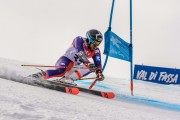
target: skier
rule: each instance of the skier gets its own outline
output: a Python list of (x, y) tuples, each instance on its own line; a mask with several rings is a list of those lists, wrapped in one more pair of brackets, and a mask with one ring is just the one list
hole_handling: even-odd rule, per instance
[[(92, 29), (86, 32), (86, 38), (79, 36), (74, 39), (71, 45), (67, 50), (64, 55), (59, 58), (55, 65), (56, 66), (63, 66), (66, 68), (61, 68), (51, 69), (37, 73), (38, 74), (33, 74), (32, 77), (36, 79), (41, 79), (45, 80), (54, 77), (62, 77), (61, 81), (66, 82), (73, 83), (74, 81), (79, 79), (89, 74), (90, 73), (95, 72), (97, 80), (101, 81), (104, 80), (104, 76), (102, 72), (101, 58), (101, 54), (99, 49), (98, 47), (102, 41), (103, 40), (103, 36), (101, 32), (95, 29)], [(86, 67), (87, 69), (72, 68), (74, 67), (72, 66), (78, 66), (76, 65)], [(93, 63), (88, 60), (90, 58), (94, 59), (93, 60)]]

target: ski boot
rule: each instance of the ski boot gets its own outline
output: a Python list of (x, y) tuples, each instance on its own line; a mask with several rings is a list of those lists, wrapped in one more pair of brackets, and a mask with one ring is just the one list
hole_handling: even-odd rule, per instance
[(30, 77), (34, 80), (47, 80), (46, 73), (44, 72), (40, 72), (36, 73), (28, 76)]
[(56, 82), (57, 83), (64, 85), (77, 86), (77, 84), (73, 82), (76, 81), (71, 78), (67, 77), (63, 76), (65, 77), (60, 78), (62, 79), (57, 79)]

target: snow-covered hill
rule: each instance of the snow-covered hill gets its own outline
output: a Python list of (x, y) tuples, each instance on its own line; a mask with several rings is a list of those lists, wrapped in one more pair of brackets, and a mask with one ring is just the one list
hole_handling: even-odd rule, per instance
[[(24, 84), (23, 83), (31, 84), (31, 81), (25, 81), (24, 77), (30, 74), (37, 72), (38, 70), (34, 68), (20, 66), (23, 62), (11, 60), (0, 58), (0, 120), (133, 120), (180, 120), (180, 86), (168, 85), (166, 86), (152, 83), (148, 83), (141, 81), (135, 81), (134, 88), (134, 96), (130, 96), (129, 84), (129, 80), (125, 80), (118, 78), (114, 78), (111, 76), (106, 76), (105, 81), (97, 83), (94, 89), (102, 89), (108, 91), (113, 91), (117, 94), (115, 99), (107, 99), (103, 98), (80, 92), (78, 95), (73, 95), (62, 93), (58, 91), (48, 89), (30, 85)], [(81, 86), (88, 87), (92, 81), (77, 81), (77, 84)]]

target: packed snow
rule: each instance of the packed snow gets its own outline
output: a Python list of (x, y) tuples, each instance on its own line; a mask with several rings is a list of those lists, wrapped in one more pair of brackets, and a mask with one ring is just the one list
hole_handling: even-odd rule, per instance
[[(93, 89), (97, 89), (107, 91), (114, 91), (116, 96), (114, 99), (108, 99), (96, 96), (81, 92), (77, 95), (73, 95), (64, 93), (57, 91), (35, 86), (29, 81), (24, 78), (30, 74), (38, 72), (39, 70), (35, 68), (31, 67), (22, 67), (21, 64), (28, 64), (21, 61), (10, 60), (4, 58), (0, 58), (0, 113), (0, 120), (180, 120), (180, 86), (176, 85), (164, 85), (141, 81), (134, 80), (134, 96), (131, 96), (129, 88), (130, 81), (128, 80), (117, 78), (113, 78), (113, 76), (104, 76), (107, 78), (103, 81), (96, 84)], [(92, 80), (88, 80), (84, 81), (75, 81), (79, 86), (88, 87), (92, 82)]]

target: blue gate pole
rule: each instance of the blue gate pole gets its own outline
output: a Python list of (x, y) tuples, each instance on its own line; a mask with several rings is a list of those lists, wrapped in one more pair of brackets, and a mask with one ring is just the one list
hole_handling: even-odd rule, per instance
[(132, 97), (133, 95), (133, 88), (134, 90), (133, 85), (133, 52), (132, 39), (132, 0), (130, 0), (130, 43), (132, 48), (131, 51), (131, 61), (130, 65), (131, 63), (130, 67), (131, 71), (130, 69), (131, 79), (130, 85), (131, 93)]
[[(111, 9), (110, 17), (108, 30), (111, 31), (112, 18), (113, 16), (114, 4), (115, 0), (112, 0), (112, 4)], [(106, 55), (106, 57), (105, 62), (103, 66), (102, 70), (103, 72), (105, 68), (108, 60), (108, 57), (110, 56)], [(108, 36), (108, 38), (109, 38), (109, 37)]]

